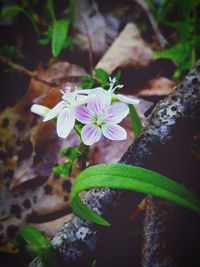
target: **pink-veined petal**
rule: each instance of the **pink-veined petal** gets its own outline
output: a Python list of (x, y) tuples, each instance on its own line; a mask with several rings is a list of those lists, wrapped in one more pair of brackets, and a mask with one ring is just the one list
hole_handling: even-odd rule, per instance
[(92, 115), (99, 114), (103, 114), (106, 109), (107, 109), (111, 102), (111, 95), (106, 92), (99, 92), (95, 94), (92, 94), (90, 99), (89, 100), (87, 105), (88, 109), (91, 114)]
[(87, 107), (83, 106), (78, 106), (80, 107), (77, 107), (75, 112), (75, 116), (77, 120), (84, 124), (88, 124), (92, 122), (91, 117), (91, 115)]
[(102, 125), (102, 132), (105, 137), (111, 140), (123, 140), (127, 138), (127, 134), (125, 130), (125, 129), (118, 125), (114, 124), (113, 125), (111, 124), (106, 124)]
[(45, 116), (43, 120), (44, 122), (52, 119), (56, 117), (61, 111), (64, 107), (64, 102), (62, 101), (60, 102), (48, 112)]
[(129, 104), (131, 104), (135, 105), (139, 104), (140, 100), (136, 98), (127, 97), (127, 96), (119, 94), (116, 94), (115, 97), (122, 102)]
[(41, 105), (37, 104), (33, 104), (31, 107), (30, 111), (31, 109), (31, 113), (32, 112), (39, 115), (44, 117), (44, 115), (45, 117), (50, 110), (48, 107)]
[(66, 138), (69, 134), (73, 128), (75, 123), (75, 115), (73, 110), (66, 108), (64, 108), (59, 114), (57, 120), (57, 132), (58, 136), (62, 138)]
[(92, 124), (88, 124), (83, 127), (81, 132), (81, 136), (83, 143), (87, 145), (91, 145), (99, 141), (101, 137), (101, 129), (98, 127)]
[(127, 105), (123, 103), (119, 102), (115, 102), (117, 103), (112, 104), (107, 110), (105, 118), (105, 121), (109, 123), (116, 124), (120, 122), (128, 115), (129, 111), (129, 109)]

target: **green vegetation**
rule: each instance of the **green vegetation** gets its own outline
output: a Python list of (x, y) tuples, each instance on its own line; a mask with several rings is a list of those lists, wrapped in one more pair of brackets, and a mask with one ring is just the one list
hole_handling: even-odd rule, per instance
[(181, 185), (174, 181), (158, 173), (139, 167), (117, 163), (115, 164), (101, 164), (94, 166), (88, 168), (81, 172), (77, 178), (73, 186), (71, 194), (71, 203), (75, 213), (79, 216), (83, 218), (101, 225), (105, 226), (109, 226), (111, 224), (103, 218), (92, 211), (82, 202), (79, 196), (79, 192), (95, 188), (106, 188), (117, 189), (130, 190), (162, 198), (170, 201), (193, 210), (200, 213), (200, 201), (187, 189)]
[[(69, 34), (69, 29), (74, 19), (75, 15), (75, 8), (74, 1), (70, 0), (68, 5), (65, 9), (60, 16), (62, 18), (58, 19), (56, 18), (53, 4), (53, 0), (49, 0), (44, 2), (43, 8), (45, 11), (45, 15), (41, 18), (38, 13), (34, 10), (36, 5), (38, 1), (23, 1), (19, 4), (6, 3), (6, 0), (1, 11), (0, 18), (4, 19), (8, 19), (14, 22), (21, 14), (25, 15), (32, 25), (35, 33), (37, 34), (38, 44), (43, 45), (47, 45), (51, 42), (51, 52), (54, 57), (58, 57), (63, 49), (67, 48), (69, 49), (73, 49), (73, 38)], [(46, 28), (46, 30), (42, 29)]]
[(34, 257), (36, 256), (40, 258), (43, 267), (52, 266), (52, 267), (56, 267), (57, 266), (55, 262), (53, 250), (51, 242), (47, 239), (44, 236), (40, 231), (32, 227), (24, 227), (23, 229), (17, 232), (16, 237), (16, 241), (18, 245), (19, 249), (25, 246), (21, 243), (25, 243), (26, 247), (26, 251)]
[[(93, 75), (89, 75), (85, 76), (82, 77), (80, 82), (78, 86), (84, 89), (88, 89), (96, 87), (101, 87), (105, 89), (108, 89), (110, 84), (109, 79), (109, 74), (103, 69), (99, 68), (95, 68), (93, 71)], [(119, 71), (115, 73), (117, 74), (112, 75), (116, 78), (116, 86), (117, 84), (118, 86), (121, 75), (121, 71)]]
[(174, 74), (174, 78), (176, 79), (180, 78), (183, 74), (191, 69), (196, 60), (197, 56), (200, 52), (200, 20), (197, 14), (200, 7), (200, 0), (190, 0), (192, 1), (184, 0), (180, 1), (178, 0), (170, 1), (166, 0), (162, 0), (160, 4), (156, 4), (156, 1), (150, 0), (146, 0), (148, 4), (151, 11), (159, 24), (163, 26), (168, 28), (172, 32), (171, 43), (170, 47), (164, 50), (155, 52), (156, 57), (169, 59), (173, 61), (177, 64), (177, 68)]
[(53, 167), (52, 171), (55, 173), (57, 173), (63, 176), (70, 176), (71, 174), (72, 168), (76, 166), (77, 162), (77, 159), (80, 155), (80, 151), (79, 147), (68, 147), (70, 148), (65, 148), (62, 150), (61, 151), (61, 155), (66, 158), (65, 162)]

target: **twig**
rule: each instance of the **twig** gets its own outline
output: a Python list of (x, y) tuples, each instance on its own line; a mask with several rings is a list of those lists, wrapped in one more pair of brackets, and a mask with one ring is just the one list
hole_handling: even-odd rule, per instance
[(51, 81), (47, 81), (47, 80), (42, 78), (38, 76), (37, 72), (32, 72), (34, 71), (29, 70), (23, 66), (13, 62), (8, 58), (7, 57), (0, 53), (0, 61), (4, 63), (13, 69), (36, 80), (45, 84), (52, 87), (56, 87), (60, 85), (62, 83), (67, 81), (74, 82), (78, 82), (82, 76), (72, 76), (64, 78), (56, 79)]
[(168, 44), (167, 40), (165, 38), (161, 32), (153, 16), (150, 11), (148, 6), (144, 0), (134, 0), (143, 10), (146, 13), (146, 17), (147, 16), (152, 27), (158, 41), (162, 49), (166, 47)]
[[(145, 167), (152, 170), (157, 171), (174, 179), (174, 162), (177, 158), (177, 152), (180, 157), (182, 152), (179, 148), (184, 146), (185, 142), (190, 139), (196, 132), (200, 130), (200, 126), (198, 122), (200, 117), (200, 59), (196, 64), (193, 69), (186, 77), (168, 97), (158, 103), (149, 118), (148, 124), (144, 129), (142, 134), (133, 145), (131, 145), (121, 160), (121, 163)], [(97, 244), (98, 238), (102, 233), (101, 228), (83, 220), (75, 215), (72, 220), (65, 223), (53, 239), (52, 243), (58, 256), (59, 266), (87, 266), (94, 258), (94, 253)], [(103, 215), (109, 210), (109, 215), (107, 212), (107, 218), (112, 221), (113, 212), (117, 214), (117, 218), (120, 218), (120, 212), (128, 209), (133, 210), (138, 204), (141, 198), (139, 194), (125, 192), (120, 190), (103, 189), (99, 190), (90, 190), (86, 195), (85, 200), (90, 208)], [(39, 260), (35, 260), (30, 266), (40, 267)], [(166, 151), (171, 156), (167, 158), (167, 164), (162, 164), (165, 159)], [(174, 150), (178, 141), (178, 149), (176, 149), (176, 155), (173, 155)]]
[(89, 31), (83, 14), (82, 13), (79, 0), (76, 1), (77, 5), (77, 9), (79, 14), (79, 16), (82, 22), (83, 26), (85, 29), (86, 34), (88, 39), (89, 51), (88, 49), (89, 61), (90, 73), (93, 78), (93, 52), (92, 52), (93, 50), (92, 43)]
[(26, 68), (25, 67), (13, 62), (8, 58), (1, 54), (0, 55), (0, 61), (1, 61), (13, 69), (34, 79), (41, 82), (46, 84), (50, 86), (55, 86), (55, 84), (39, 77), (38, 76), (36, 72), (31, 71)]

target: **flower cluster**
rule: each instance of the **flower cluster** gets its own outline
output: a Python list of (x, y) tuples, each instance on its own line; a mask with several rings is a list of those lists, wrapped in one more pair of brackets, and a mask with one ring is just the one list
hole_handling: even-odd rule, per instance
[(59, 137), (66, 138), (74, 127), (75, 127), (76, 121), (82, 122), (83, 126), (81, 130), (81, 137), (84, 144), (91, 145), (99, 141), (102, 135), (111, 140), (123, 140), (127, 138), (127, 134), (124, 128), (118, 125), (129, 113), (129, 109), (127, 104), (131, 104), (135, 105), (139, 103), (139, 99), (130, 98), (120, 94), (115, 94), (114, 91), (118, 88), (122, 88), (122, 85), (118, 85), (114, 87), (116, 80), (115, 78), (110, 79), (110, 88), (106, 90), (100, 87), (92, 89), (84, 90), (77, 89), (71, 93), (70, 88), (60, 92), (62, 92), (62, 99), (52, 110), (44, 106), (36, 104), (32, 105), (31, 110), (33, 112), (44, 117), (43, 122), (47, 121), (57, 117), (57, 133)]

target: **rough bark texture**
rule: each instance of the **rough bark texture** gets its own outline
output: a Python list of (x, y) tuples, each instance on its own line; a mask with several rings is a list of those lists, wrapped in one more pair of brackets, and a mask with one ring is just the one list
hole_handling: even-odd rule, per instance
[(142, 259), (141, 265), (145, 267), (174, 267), (176, 266), (172, 255), (172, 251), (170, 251), (169, 246), (167, 242), (169, 232), (170, 218), (170, 210), (171, 208), (169, 203), (149, 196), (146, 201), (146, 208), (144, 222), (143, 240)]
[[(184, 142), (192, 137), (195, 132), (199, 129), (198, 121), (200, 116), (200, 61), (198, 61), (191, 72), (188, 75), (167, 98), (158, 103), (149, 118), (147, 126), (144, 129), (142, 134), (133, 145), (131, 145), (121, 160), (122, 163), (141, 166), (157, 171), (172, 178), (180, 180), (180, 168), (184, 168), (184, 166), (178, 166), (176, 169), (172, 167), (177, 154), (181, 155), (184, 149)], [(64, 224), (52, 241), (52, 243), (58, 256), (59, 266), (85, 266), (92, 261), (99, 236), (102, 227), (95, 226), (83, 220), (76, 216), (69, 222)], [(102, 190), (90, 190), (86, 196), (86, 201), (91, 208), (110, 219), (113, 209), (120, 206), (122, 211), (129, 205), (132, 209), (137, 206), (138, 194), (134, 193), (130, 193), (114, 190), (104, 189)], [(40, 265), (39, 261), (36, 260), (31, 263), (31, 267)], [(130, 197), (133, 199), (130, 206)], [(148, 266), (147, 260), (144, 266)]]

